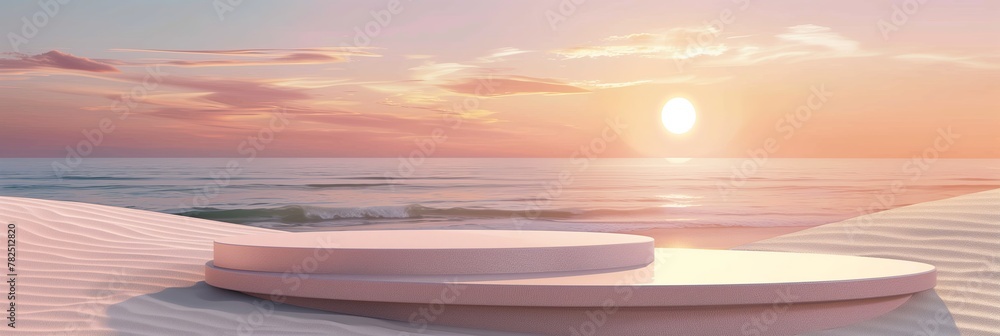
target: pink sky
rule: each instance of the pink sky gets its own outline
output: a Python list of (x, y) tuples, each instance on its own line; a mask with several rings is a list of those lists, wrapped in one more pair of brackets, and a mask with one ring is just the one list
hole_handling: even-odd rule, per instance
[[(896, 10), (904, 1), (846, 1), (816, 2), (665, 1), (604, 2), (592, 0), (570, 9), (558, 1), (457, 2), (296, 2), (246, 3), (220, 12), (205, 1), (184, 1), (168, 4), (67, 3), (32, 37), (20, 41), (10, 35), (25, 36), (22, 18), (43, 10), (37, 3), (3, 4), (1, 32), (9, 32), (0, 57), (0, 157), (63, 157), (74, 152), (93, 157), (244, 157), (252, 146), (259, 156), (335, 157), (398, 157), (421, 151), (436, 157), (569, 157), (583, 147), (603, 157), (742, 157), (766, 147), (773, 157), (910, 157), (934, 148), (941, 157), (1000, 157), (1000, 41), (1000, 3), (991, 1), (927, 2), (917, 7)], [(669, 134), (660, 122), (660, 108), (672, 97), (687, 97), (697, 109), (698, 120), (691, 133)], [(618, 132), (608, 132), (609, 123), (618, 125)]]

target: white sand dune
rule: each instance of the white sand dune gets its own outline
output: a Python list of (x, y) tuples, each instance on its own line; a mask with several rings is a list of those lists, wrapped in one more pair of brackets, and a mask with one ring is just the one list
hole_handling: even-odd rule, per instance
[[(409, 324), (342, 315), (272, 303), (211, 287), (203, 282), (203, 264), (212, 257), (212, 241), (218, 237), (266, 232), (270, 230), (143, 211), (79, 203), (0, 197), (0, 221), (17, 224), (18, 260), (17, 334), (45, 335), (151, 335), (499, 335), (513, 334), (443, 327), (420, 328)], [(873, 221), (848, 220), (741, 247), (745, 249), (815, 252), (875, 256), (918, 261), (934, 264), (940, 269), (938, 291), (919, 294), (902, 307), (886, 316), (854, 326), (818, 333), (824, 335), (1000, 335), (1000, 258), (994, 256), (1000, 249), (1000, 189), (887, 211), (872, 217)]]
[[(0, 197), (0, 222), (17, 225), (17, 314), (16, 335), (370, 335), (513, 335), (509, 334), (442, 327), (421, 328), (402, 323), (337, 314), (285, 305), (277, 305), (241, 294), (211, 287), (204, 283), (204, 264), (212, 258), (212, 241), (217, 238), (235, 235), (268, 232), (272, 230), (129, 209), (79, 203), (5, 197)], [(7, 335), (10, 329), (1, 325), (0, 334)]]
[(938, 268), (938, 283), (934, 291), (918, 294), (897, 310), (873, 320), (847, 327), (815, 333), (817, 335), (904, 335), (908, 336), (983, 335), (1000, 335), (1000, 190), (991, 190), (943, 200), (913, 205), (826, 225), (742, 246), (737, 249), (827, 253), (890, 258), (928, 263)]

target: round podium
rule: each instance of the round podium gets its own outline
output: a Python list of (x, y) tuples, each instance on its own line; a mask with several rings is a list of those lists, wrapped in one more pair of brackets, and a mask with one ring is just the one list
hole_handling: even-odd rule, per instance
[(283, 272), (305, 260), (316, 265), (307, 273), (374, 275), (497, 274), (572, 271), (587, 271), (645, 266), (653, 260), (654, 242), (651, 238), (633, 235), (572, 232), (462, 230), (431, 230), (407, 231), (352, 231), (301, 233), (280, 233), (232, 237), (216, 241), (214, 248), (214, 264), (218, 267), (237, 270), (272, 272)]
[(935, 287), (935, 267), (908, 261), (847, 256), (797, 253), (653, 248), (652, 238), (625, 234), (537, 231), (447, 230), (401, 230), (397, 231), (353, 231), (310, 233), (280, 233), (225, 238), (215, 242), (215, 260), (206, 264), (206, 281), (210, 285), (280, 302), (341, 313), (405, 321), (416, 327), (438, 324), (546, 335), (717, 335), (724, 334), (788, 335), (843, 326), (868, 319), (895, 309), (915, 293)]

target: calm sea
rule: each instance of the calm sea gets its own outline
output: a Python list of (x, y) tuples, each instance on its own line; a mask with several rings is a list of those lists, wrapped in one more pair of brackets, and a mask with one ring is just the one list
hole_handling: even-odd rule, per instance
[(592, 161), (560, 159), (434, 159), (403, 163), (397, 159), (87, 159), (75, 163), (60, 159), (0, 159), (0, 195), (85, 202), (148, 210), (291, 231), (352, 229), (439, 228), (510, 228), (600, 231), (624, 231), (661, 227), (818, 225), (890, 208), (1000, 187), (1000, 160), (938, 160), (930, 162), (895, 159), (772, 159), (762, 162), (740, 159), (597, 159)]

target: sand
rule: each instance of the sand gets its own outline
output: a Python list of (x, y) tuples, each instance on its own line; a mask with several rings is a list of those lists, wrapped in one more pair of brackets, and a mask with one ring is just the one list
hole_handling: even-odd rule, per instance
[[(271, 230), (136, 210), (79, 203), (0, 197), (0, 222), (17, 225), (17, 334), (31, 335), (147, 335), (151, 334), (188, 335), (294, 335), (317, 334), (348, 335), (513, 335), (508, 333), (441, 327), (428, 327), (361, 317), (341, 315), (282, 305), (207, 286), (203, 280), (203, 264), (212, 257), (212, 241), (217, 238), (241, 234), (272, 232)], [(640, 232), (661, 239), (660, 246), (724, 248), (778, 235), (782, 236), (744, 245), (743, 249), (795, 251), (876, 256), (927, 262), (939, 267), (939, 283), (936, 291), (922, 293), (894, 312), (875, 320), (818, 334), (827, 335), (886, 334), (903, 335), (1000, 335), (1000, 263), (994, 255), (1000, 248), (1000, 189), (890, 210), (871, 218), (855, 219), (808, 229), (796, 228), (744, 229), (738, 228), (669, 229)]]
[(922, 262), (934, 265), (938, 268), (938, 282), (934, 291), (917, 294), (897, 310), (870, 321), (816, 334), (821, 335), (905, 335), (909, 336), (984, 335), (1000, 335), (1000, 190), (993, 190), (908, 206), (810, 229), (742, 246), (736, 249), (829, 253), (890, 258)]

